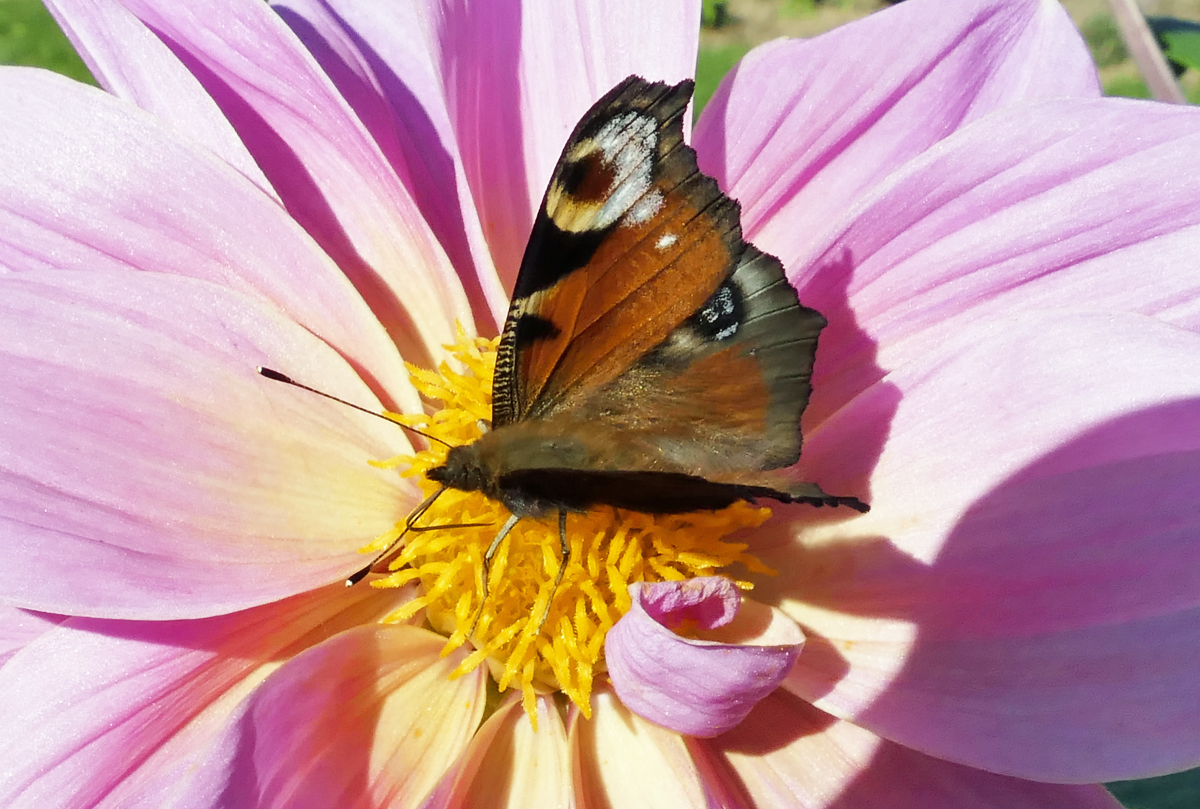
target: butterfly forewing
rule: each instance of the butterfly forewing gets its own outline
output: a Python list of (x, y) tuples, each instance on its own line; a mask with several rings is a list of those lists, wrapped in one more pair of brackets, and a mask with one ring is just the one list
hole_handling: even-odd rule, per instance
[(497, 362), (493, 424), (498, 426), (570, 406), (571, 392), (608, 383), (662, 341), (683, 320), (701, 306), (727, 274), (740, 239), (735, 206), (696, 166), (695, 153), (682, 142), (682, 120), (691, 91), (690, 82), (671, 87), (630, 77), (598, 102), (570, 137), (550, 184), (522, 263)]

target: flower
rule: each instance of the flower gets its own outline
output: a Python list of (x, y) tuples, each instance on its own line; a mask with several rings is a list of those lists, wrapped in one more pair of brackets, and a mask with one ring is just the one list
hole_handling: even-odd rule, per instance
[[(495, 333), (536, 203), (567, 132), (591, 101), (630, 72), (677, 81), (692, 69), (699, 9), (683, 4), (424, 4), (401, 14), (378, 3), (55, 1), (51, 6), (111, 96), (37, 71), (3, 68), (0, 167), (0, 462), (7, 659), (0, 671), (4, 734), (3, 806), (443, 806), (481, 799), (524, 805), (1112, 806), (1098, 781), (1162, 773), (1195, 763), (1200, 735), (1188, 709), (1197, 702), (1199, 414), (1197, 110), (1099, 98), (1093, 67), (1059, 5), (1038, 0), (910, 1), (811, 41), (769, 43), (742, 61), (705, 110), (692, 138), (703, 168), (742, 204), (747, 238), (782, 259), (804, 302), (825, 314), (801, 471), (831, 490), (865, 495), (873, 511), (857, 518), (785, 507), (751, 536), (756, 554), (781, 574), (756, 578), (755, 599), (790, 617), (807, 639), (786, 679), (723, 736), (680, 736), (631, 713), (608, 687), (596, 690), (590, 722), (539, 695), (536, 733), (516, 700), (489, 692), (483, 668), (449, 679), (468, 648), (440, 657), (445, 639), (419, 625), (379, 623), (416, 593), (343, 587), (339, 581), (363, 563), (356, 550), (404, 518), (419, 496), (413, 483), (367, 463), (412, 450), (399, 429), (255, 375), (255, 365), (271, 365), (353, 402), (413, 413), (421, 407), (400, 358), (430, 367), (458, 323)], [(638, 595), (654, 617), (663, 598)]]
[[(611, 663), (612, 627), (637, 601), (634, 584), (672, 589), (698, 581), (719, 581), (732, 603), (727, 615), (711, 628), (731, 624), (738, 613), (736, 587), (753, 588), (752, 582), (712, 577), (738, 563), (754, 573), (774, 573), (746, 551), (748, 545), (725, 538), (739, 529), (761, 526), (771, 511), (740, 501), (721, 509), (680, 514), (649, 514), (598, 506), (584, 513), (560, 512), (558, 521), (520, 519), (484, 494), (441, 485), (433, 470), (447, 468), (452, 447), (466, 446), (482, 437), (480, 422), (491, 418), (498, 339), (464, 337), (449, 349), (461, 372), (442, 362), (437, 372), (411, 368), (413, 382), (428, 401), (441, 404), (434, 414), (391, 415), (396, 421), (419, 430), (430, 441), (427, 449), (378, 463), (381, 468), (404, 468), (403, 475), (420, 479), (425, 498), (406, 519), (363, 550), (376, 554), (376, 561), (362, 568), (349, 582), (386, 563), (391, 573), (370, 583), (375, 587), (394, 588), (421, 581), (421, 593), (387, 616), (387, 622), (405, 621), (423, 612), (426, 623), (448, 637), (443, 655), (470, 641), (474, 649), (450, 675), (457, 676), (487, 662), (502, 692), (513, 685), (522, 691), (525, 710), (536, 727), (538, 690), (562, 692), (589, 720), (592, 682), (606, 655)], [(789, 669), (802, 638), (793, 621), (780, 616), (792, 629), (783, 649), (764, 649), (750, 640), (767, 640), (755, 631), (740, 632), (746, 616), (738, 624), (740, 645), (724, 649), (730, 678), (740, 673), (729, 654), (790, 654), (787, 663), (755, 678), (749, 692), (772, 691)], [(729, 713), (717, 709), (705, 726), (708, 736), (741, 720), (746, 710)], [(727, 692), (741, 704), (748, 699), (747, 686), (736, 684)], [(643, 633), (627, 634), (633, 654), (644, 650)], [(613, 672), (614, 687), (621, 688), (620, 676)]]

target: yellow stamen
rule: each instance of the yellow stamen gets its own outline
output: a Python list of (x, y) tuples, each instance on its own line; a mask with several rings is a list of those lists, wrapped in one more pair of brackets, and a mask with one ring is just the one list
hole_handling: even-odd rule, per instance
[[(533, 720), (537, 692), (561, 691), (589, 717), (593, 679), (604, 670), (603, 649), (605, 634), (631, 606), (627, 587), (632, 582), (674, 580), (718, 574), (737, 562), (750, 572), (774, 573), (749, 553), (745, 544), (724, 541), (723, 537), (738, 529), (760, 525), (771, 511), (741, 502), (722, 510), (678, 515), (653, 515), (602, 507), (566, 518), (570, 558), (558, 589), (553, 587), (562, 560), (557, 514), (543, 520), (521, 519), (497, 550), (488, 573), (487, 597), (480, 611), (480, 596), (484, 588), (484, 554), (510, 513), (501, 504), (477, 493), (447, 489), (415, 524), (422, 529), (440, 525), (460, 527), (406, 533), (389, 575), (371, 583), (377, 587), (399, 587), (417, 579), (422, 594), (388, 617), (401, 622), (423, 610), (430, 625), (448, 638), (444, 654), (470, 641), (475, 648), (454, 673), (463, 674), (486, 662), (502, 691), (513, 685), (522, 689), (526, 709)], [(408, 367), (415, 386), (426, 398), (442, 402), (442, 409), (431, 415), (387, 415), (455, 446), (470, 443), (481, 435), (481, 423), (491, 418), (491, 393), (497, 341), (467, 337), (460, 328), (458, 343), (446, 347), (466, 371), (459, 373), (443, 362), (437, 372)], [(417, 476), (427, 496), (439, 488), (424, 473), (444, 462), (447, 447), (435, 443), (427, 450), (377, 463), (380, 468), (402, 468), (404, 476)], [(362, 551), (379, 552), (403, 533), (406, 524), (400, 523)], [(740, 588), (751, 589), (750, 582), (734, 580)], [(538, 626), (552, 596), (545, 624)], [(467, 637), (478, 614), (474, 634)]]

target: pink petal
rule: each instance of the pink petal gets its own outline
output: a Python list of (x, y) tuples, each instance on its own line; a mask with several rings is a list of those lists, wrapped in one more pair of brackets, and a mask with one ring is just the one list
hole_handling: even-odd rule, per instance
[(566, 728), (550, 694), (536, 698), (537, 726), (536, 732), (522, 707), (520, 695), (510, 692), (510, 696), (488, 719), (473, 737), (467, 750), (447, 775), (442, 785), (422, 803), (422, 809), (469, 806), (478, 809), (509, 807), (520, 809), (571, 805), (572, 785)]
[(1119, 809), (1119, 804), (1100, 786), (1064, 786), (1026, 781), (973, 769), (932, 758), (884, 740), (859, 727), (825, 714), (781, 691), (762, 701), (738, 728), (713, 740), (689, 739), (689, 745), (713, 791), (741, 792), (741, 805), (852, 808), (877, 806), (892, 809), (1092, 809)]
[[(686, 735), (713, 736), (737, 725), (757, 702), (774, 689), (790, 671), (803, 644), (803, 635), (792, 621), (777, 610), (751, 602), (735, 624), (741, 601), (736, 585), (722, 577), (706, 577), (677, 582), (630, 584), (631, 610), (607, 633), (605, 655), (613, 686), (624, 705), (646, 719)], [(698, 633), (697, 639), (681, 636), (678, 632)]]
[(443, 637), (412, 626), (364, 626), (341, 634), (289, 661), (245, 700), (186, 785), (178, 809), (217, 807), (268, 807), (296, 805), (345, 809), (417, 806), (467, 746), (482, 717), (486, 694), (483, 668), (452, 680), (448, 675), (466, 654), (463, 650), (442, 658)]
[(414, 495), (395, 473), (369, 468), (368, 460), (389, 457), (408, 446), (402, 432), (381, 421), (257, 375), (258, 364), (287, 369), (353, 401), (372, 406), (371, 392), (332, 350), (267, 305), (206, 282), (155, 273), (31, 272), (0, 276), (0, 412), (5, 412), (0, 455), (0, 506), (6, 564), (0, 567), (0, 589), (9, 603), (51, 612), (114, 617), (196, 617), (270, 601), (342, 578), (363, 563), (356, 550), (403, 517)]
[(742, 203), (745, 232), (764, 250), (780, 252), (786, 266), (800, 247), (828, 229), (864, 194), (899, 166), (962, 127), (996, 109), (1031, 100), (1060, 97), (1096, 98), (1101, 92), (1089, 52), (1061, 5), (1037, 0), (965, 0), (948, 4), (937, 0), (911, 0), (809, 40), (770, 43), (751, 53), (730, 73), (704, 111), (694, 136), (702, 170), (716, 177), (725, 191)]
[(421, 407), (391, 340), (342, 273), (276, 203), (222, 163), (128, 105), (95, 90), (42, 71), (7, 69), (0, 87), (0, 114), (7, 124), (0, 130), (0, 261), (8, 270), (75, 269), (93, 272), (136, 269), (202, 278), (270, 300), (299, 323), (334, 346), (395, 403), (414, 409)]
[(808, 425), (817, 424), (890, 369), (920, 358), (983, 317), (1001, 318), (1012, 313), (1079, 306), (1101, 311), (1137, 311), (1200, 330), (1200, 278), (1194, 258), (1200, 246), (1200, 187), (1183, 168), (1200, 149), (1200, 109), (1107, 99), (1093, 102), (1055, 102), (998, 112), (945, 140), (884, 182), (834, 229), (798, 248), (760, 242), (760, 248), (791, 250), (802, 299), (832, 321), (822, 336)]
[(0, 668), (9, 659), (28, 644), (52, 629), (65, 620), (67, 616), (36, 612), (0, 604)]
[(579, 0), (533, 5), (516, 2), (452, 3), (429, 0), (418, 18), (425, 20), (460, 153), (496, 267), (507, 287), (511, 288), (537, 208), (566, 139), (585, 110), (606, 91), (633, 72), (651, 79), (678, 81), (692, 75), (696, 57), (699, 4), (682, 0), (650, 3), (626, 0), (599, 5)]
[(148, 111), (186, 136), (208, 148), (253, 182), (266, 194), (274, 196), (272, 188), (224, 115), (199, 83), (163, 42), (115, 0), (48, 0), (46, 5), (83, 59), (94, 77), (109, 92)]
[(240, 700), (275, 667), (278, 656), (287, 656), (364, 621), (377, 620), (407, 595), (400, 591), (384, 594), (364, 588), (346, 588), (339, 583), (320, 591), (240, 613), (196, 621), (134, 622), (72, 619), (28, 645), (0, 671), (0, 708), (6, 731), (0, 743), (6, 765), (0, 772), (0, 803), (11, 809), (61, 807), (161, 807), (203, 760), (201, 755)]
[[(289, 0), (282, 11), (347, 96), (409, 187), (452, 257), (471, 253), (478, 268), (485, 237), (491, 258), (511, 287), (537, 207), (566, 137), (591, 102), (630, 73), (676, 81), (690, 76), (695, 62), (699, 7), (693, 3), (606, 4), (603, 9), (584, 3), (562, 3), (531, 9), (514, 2), (458, 6), (433, 1), (413, 16), (399, 16), (383, 5), (350, 1)], [(485, 297), (499, 322), (508, 302), (489, 275), (480, 275), (476, 297)], [(445, 208), (452, 196), (457, 196), (461, 212)], [(468, 292), (476, 287), (468, 277)], [(471, 266), (460, 259), (455, 266)]]
[(805, 630), (810, 642), (787, 683), (799, 695), (911, 748), (992, 771), (1042, 780), (1085, 783), (1146, 776), (1189, 767), (1200, 753), (1200, 731), (1184, 707), (1200, 702), (1200, 650), (1194, 640), (1200, 602), (1200, 512), (1195, 495), (1200, 474), (1200, 336), (1139, 315), (1041, 312), (982, 321), (867, 390), (811, 434), (803, 467), (821, 471), (823, 486), (866, 496), (873, 511), (853, 520), (794, 527), (800, 542), (764, 550), (764, 560), (789, 574), (761, 585)]
[(318, 62), (363, 123), (410, 194), (462, 280), (479, 328), (489, 334), (498, 333), (508, 309), (508, 296), (497, 277), (454, 136), (441, 81), (423, 27), (415, 24), (411, 14), (399, 14), (387, 4), (306, 0), (272, 4)]
[(610, 690), (602, 689), (593, 694), (592, 701), (593, 718), (588, 721), (575, 713), (570, 724), (570, 737), (576, 805), (582, 807), (693, 807), (707, 809), (706, 788), (681, 736), (648, 722), (626, 709)]
[(151, 0), (124, 0), (125, 7), (166, 40), (221, 106), (291, 213), (350, 277), (407, 357), (426, 362), (452, 339), (455, 319), (470, 325), (472, 316), (458, 279), (415, 204), (360, 121), (294, 35), (265, 4), (226, 0), (212, 0), (201, 7), (184, 3), (156, 3)]

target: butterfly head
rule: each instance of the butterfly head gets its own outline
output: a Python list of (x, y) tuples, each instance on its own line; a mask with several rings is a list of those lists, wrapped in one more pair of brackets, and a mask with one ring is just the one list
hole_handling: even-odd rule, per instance
[(465, 491), (479, 491), (489, 495), (495, 488), (494, 477), (484, 465), (474, 444), (453, 447), (448, 451), (444, 463), (440, 466), (429, 469), (426, 475), (428, 479), (449, 488)]

